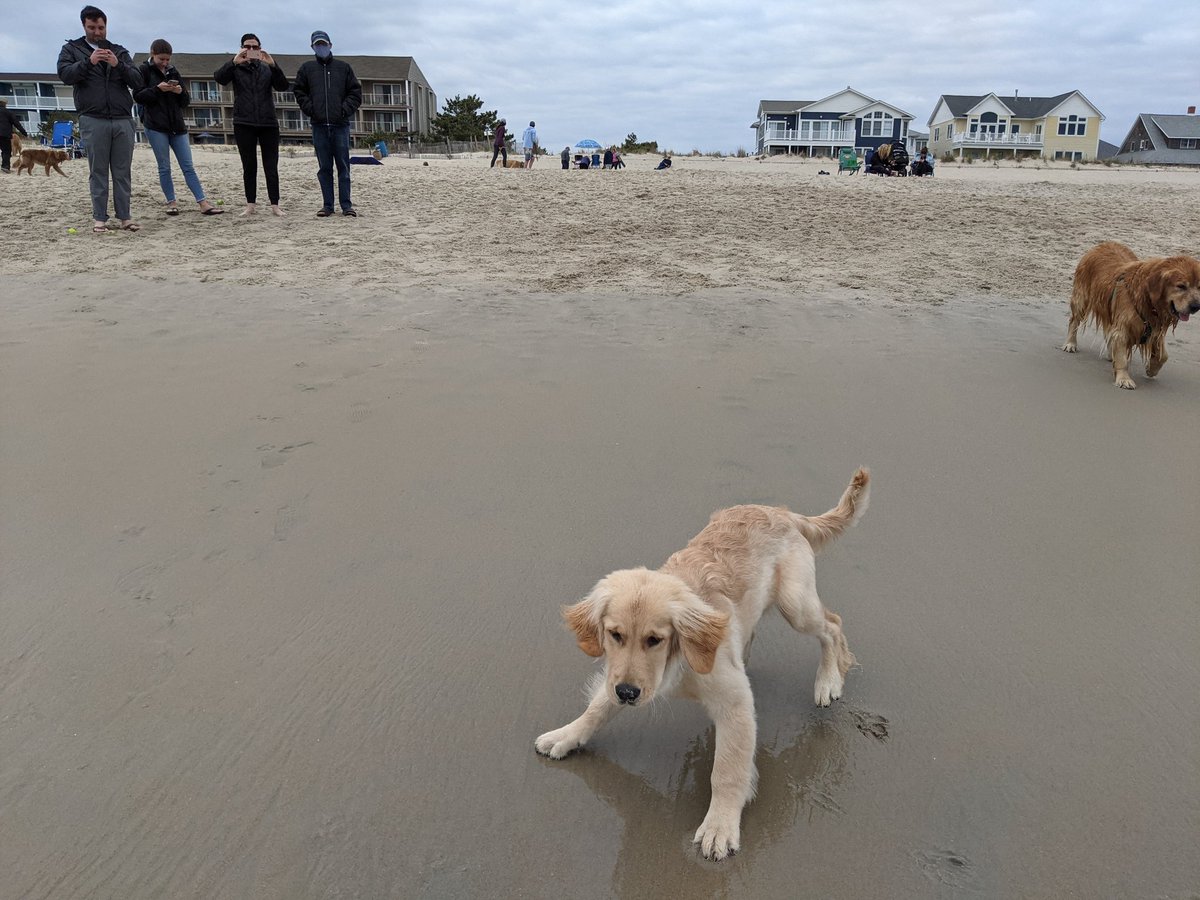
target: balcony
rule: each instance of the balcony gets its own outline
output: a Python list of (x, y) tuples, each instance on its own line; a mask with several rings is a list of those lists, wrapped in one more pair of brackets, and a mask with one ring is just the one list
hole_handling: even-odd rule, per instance
[(195, 104), (206, 104), (210, 103), (227, 105), (232, 104), (233, 100), (232, 92), (228, 91), (212, 90), (200, 90), (189, 88), (190, 103)]
[(409, 106), (409, 99), (406, 94), (397, 92), (369, 92), (364, 95), (364, 104), (372, 106), (397, 107), (405, 107)]
[(856, 133), (854, 128), (823, 128), (815, 129), (803, 126), (799, 129), (792, 130), (768, 128), (764, 137), (764, 144), (791, 144), (819, 146), (854, 146), (856, 142)]
[(73, 97), (47, 97), (25, 94), (19, 95), (0, 95), (0, 99), (6, 100), (9, 110), (26, 109), (75, 111)]
[(1009, 133), (959, 132), (952, 135), (951, 139), (953, 146), (968, 147), (1014, 149), (1035, 149), (1042, 148), (1044, 144), (1043, 136), (1039, 134)]
[(189, 129), (196, 129), (201, 131), (210, 130), (225, 130), (225, 125), (223, 119), (203, 120), (197, 120), (193, 119), (184, 121)]

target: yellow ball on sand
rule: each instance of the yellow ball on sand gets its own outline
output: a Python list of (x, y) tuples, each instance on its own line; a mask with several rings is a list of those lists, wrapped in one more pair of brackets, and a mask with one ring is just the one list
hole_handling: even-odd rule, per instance
[(67, 233), (70, 234), (77, 234), (78, 230), (73, 227), (71, 227), (67, 229)]

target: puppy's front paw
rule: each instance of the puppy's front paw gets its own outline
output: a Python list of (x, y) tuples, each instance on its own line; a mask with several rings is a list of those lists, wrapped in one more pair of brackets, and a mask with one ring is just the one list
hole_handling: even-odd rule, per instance
[(541, 735), (535, 740), (535, 748), (538, 753), (556, 759), (561, 759), (582, 744), (570, 734), (568, 728), (564, 727)]
[(1136, 384), (1130, 376), (1126, 374), (1121, 374), (1116, 377), (1114, 384), (1119, 388), (1132, 390), (1136, 388)]
[(1072, 341), (1068, 341), (1062, 345), (1061, 349), (1066, 352), (1071, 353), (1077, 352), (1077, 348), (1076, 343)]
[(740, 837), (740, 815), (731, 816), (714, 812), (711, 808), (693, 838), (693, 843), (699, 844), (702, 855), (706, 858), (719, 861), (738, 852)]
[(815, 684), (814, 697), (816, 704), (821, 707), (829, 707), (832, 701), (841, 698), (844, 686), (844, 678), (838, 674), (824, 678), (819, 676)]

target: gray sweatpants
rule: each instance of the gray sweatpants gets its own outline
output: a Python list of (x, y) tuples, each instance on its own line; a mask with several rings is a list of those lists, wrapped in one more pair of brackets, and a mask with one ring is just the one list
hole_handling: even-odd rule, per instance
[(122, 221), (131, 219), (130, 203), (131, 193), (131, 168), (134, 144), (134, 124), (132, 118), (110, 119), (81, 115), (79, 121), (81, 134), (89, 166), (89, 184), (95, 221), (103, 222), (108, 220), (109, 179), (111, 173), (113, 192), (113, 207), (116, 218)]

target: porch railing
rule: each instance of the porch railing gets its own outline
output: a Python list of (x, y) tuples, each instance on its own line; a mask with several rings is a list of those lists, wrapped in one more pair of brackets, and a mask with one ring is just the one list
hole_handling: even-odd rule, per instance
[(1031, 133), (1009, 133), (957, 132), (951, 138), (953, 145), (1020, 147), (1038, 147), (1044, 144), (1043, 136)]
[(770, 143), (787, 142), (809, 144), (833, 144), (853, 146), (856, 142), (856, 134), (855, 129), (823, 129), (817, 130), (806, 128), (799, 129), (768, 129), (765, 134), (765, 141)]

